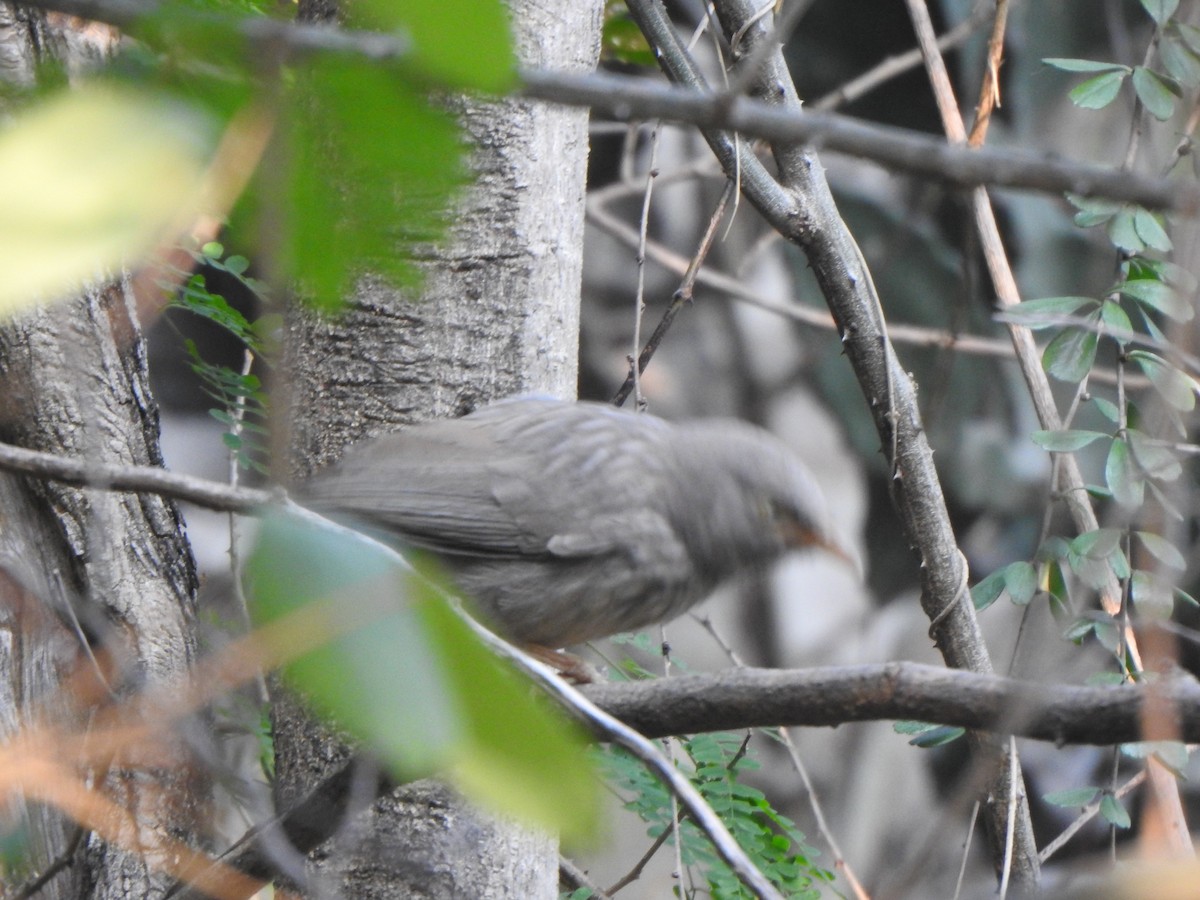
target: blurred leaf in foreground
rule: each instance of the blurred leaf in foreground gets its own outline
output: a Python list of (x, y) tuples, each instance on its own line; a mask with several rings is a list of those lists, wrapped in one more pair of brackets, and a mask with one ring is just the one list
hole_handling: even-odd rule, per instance
[(193, 107), (155, 92), (96, 85), (60, 93), (17, 117), (0, 132), (0, 272), (0, 316), (35, 302), (55, 299), (79, 287), (87, 280), (107, 277), (121, 266), (134, 266), (189, 219), (201, 199), (205, 170), (216, 139), (213, 123)]
[(497, 811), (558, 830), (566, 841), (585, 838), (594, 831), (598, 810), (598, 783), (585, 756), (583, 736), (483, 646), (445, 600), (431, 562), (422, 559), (415, 570), (401, 568), (384, 550), (350, 532), (280, 514), (265, 519), (246, 569), (256, 621), (265, 626), (293, 623), (285, 632), (264, 627), (264, 636), (287, 635), (274, 650), (286, 659), (284, 675), (322, 715), (370, 746), (401, 780), (438, 773), (449, 777), (465, 794)]

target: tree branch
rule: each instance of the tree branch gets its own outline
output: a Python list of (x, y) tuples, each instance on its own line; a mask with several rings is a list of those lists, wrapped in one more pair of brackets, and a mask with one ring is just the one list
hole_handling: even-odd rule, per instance
[[(630, 683), (605, 683), (586, 686), (581, 691), (600, 707), (650, 737), (777, 726), (834, 726), (857, 721), (912, 720), (1002, 733), (1059, 744), (1112, 745), (1140, 740), (1140, 712), (1149, 692), (1142, 686), (1092, 687), (1042, 684), (909, 662), (793, 670), (741, 668), (713, 674), (689, 675)], [(1185, 677), (1155, 684), (1154, 703), (1161, 698), (1176, 710), (1183, 742), (1200, 742), (1200, 683)]]
[(0, 442), (0, 469), (76, 485), (106, 490), (156, 494), (193, 503), (213, 510), (245, 514), (255, 514), (263, 507), (279, 501), (280, 497), (275, 492), (228, 485), (196, 477), (178, 474), (153, 466), (100, 464), (44, 452), (34, 451)]
[[(1192, 216), (1200, 211), (1200, 186), (1042, 155), (985, 147), (972, 151), (919, 132), (870, 124), (837, 114), (799, 111), (747, 98), (661, 84), (639, 76), (526, 69), (519, 73), (520, 96), (566, 105), (583, 106), (620, 121), (658, 119), (707, 128), (717, 128), (778, 142), (811, 144), (815, 148), (871, 160), (887, 168), (960, 186), (992, 185), (1058, 194), (1068, 192), (1139, 204), (1150, 209), (1180, 211)], [(410, 42), (403, 36), (290, 23), (261, 18), (234, 20), (230, 29), (252, 47), (294, 57), (314, 53), (343, 53), (381, 61), (401, 59), (410, 53)], [(59, 11), (128, 29), (159, 9), (157, 5), (128, 0), (23, 0), (21, 5)], [(210, 14), (193, 13), (209, 24), (223, 20)]]

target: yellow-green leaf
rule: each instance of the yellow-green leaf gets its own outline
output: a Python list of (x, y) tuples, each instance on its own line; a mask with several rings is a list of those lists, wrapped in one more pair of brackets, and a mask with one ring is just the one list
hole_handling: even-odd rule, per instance
[(198, 111), (164, 95), (125, 88), (94, 86), (58, 94), (13, 120), (0, 134), (0, 287), (0, 316), (35, 302), (56, 299), (92, 279), (108, 277), (121, 266), (134, 266), (162, 241), (173, 239), (172, 230), (186, 225), (201, 197), (204, 174), (215, 136), (212, 122)]

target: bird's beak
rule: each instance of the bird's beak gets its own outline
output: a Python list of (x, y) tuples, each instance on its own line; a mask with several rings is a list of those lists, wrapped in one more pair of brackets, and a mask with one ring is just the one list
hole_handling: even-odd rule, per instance
[(815, 548), (823, 550), (847, 564), (854, 572), (857, 578), (861, 580), (864, 576), (863, 566), (859, 555), (831, 536), (792, 522), (784, 531), (783, 537), (786, 545), (798, 549), (806, 549)]

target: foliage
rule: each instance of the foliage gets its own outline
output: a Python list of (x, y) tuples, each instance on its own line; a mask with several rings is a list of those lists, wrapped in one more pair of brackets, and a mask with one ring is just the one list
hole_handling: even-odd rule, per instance
[[(194, 341), (187, 339), (184, 345), (190, 366), (206, 394), (218, 404), (209, 413), (226, 428), (221, 438), (241, 467), (265, 473), (267, 468), (264, 462), (267, 407), (267, 397), (258, 375), (205, 361)], [(171, 305), (204, 318), (223, 328), (249, 353), (261, 358), (264, 349), (263, 342), (255, 327), (222, 296), (211, 291), (202, 272), (188, 273), (175, 272), (183, 281), (182, 286), (172, 297)], [(250, 263), (244, 256), (236, 255), (223, 259), (224, 246), (211, 241), (191, 255), (197, 264), (232, 275), (260, 299), (266, 299), (265, 285), (246, 274)]]
[(9, 274), (0, 293), (0, 310), (31, 298), (54, 298), (85, 280), (141, 261), (203, 213), (225, 216), (237, 200), (236, 223), (256, 226), (241, 241), (259, 248), (281, 275), (298, 279), (314, 302), (333, 310), (356, 273), (369, 269), (408, 286), (420, 280), (412, 259), (444, 234), (457, 190), (466, 182), (465, 147), (454, 119), (429, 94), (439, 88), (499, 91), (512, 85), (514, 62), (502, 3), (464, 1), (449, 5), (354, 3), (362, 22), (396, 35), (395, 45), (408, 51), (385, 63), (354, 53), (318, 52), (299, 56), (250, 38), (246, 25), (263, 19), (256, 6), (178, 2), (152, 9), (129, 29), (139, 41), (94, 78), (96, 86), (81, 92), (65, 88), (25, 111), (0, 136), (0, 260)]
[(583, 752), (585, 742), (576, 727), (529, 693), (528, 686), (484, 648), (446, 602), (445, 579), (427, 559), (406, 570), (378, 544), (340, 526), (280, 515), (265, 518), (245, 571), (261, 636), (280, 656), (286, 678), (327, 717), (373, 748), (399, 778), (410, 780), (437, 772), (449, 776), (470, 796), (498, 810), (560, 831), (569, 842), (586, 838), (595, 828), (598, 803), (597, 788)]

